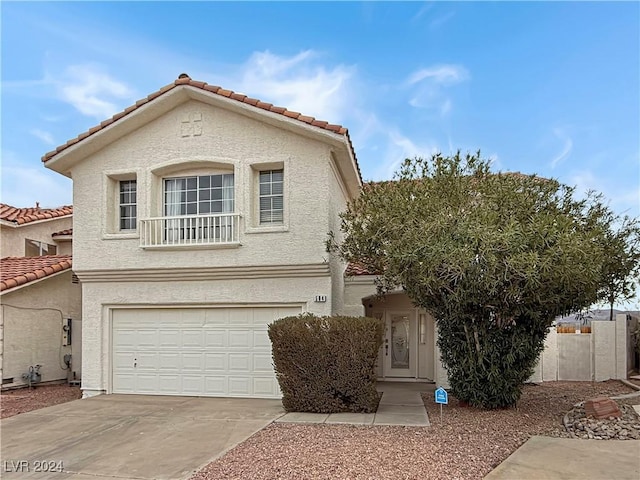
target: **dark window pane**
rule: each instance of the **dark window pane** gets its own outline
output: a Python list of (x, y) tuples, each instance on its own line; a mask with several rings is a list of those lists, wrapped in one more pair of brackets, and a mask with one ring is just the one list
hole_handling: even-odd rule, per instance
[(267, 183), (263, 184), (260, 184), (260, 195), (270, 195), (271, 193), (271, 184)]
[(271, 172), (272, 174), (272, 181), (275, 182), (282, 182), (283, 180), (283, 170), (275, 170)]
[(25, 242), (25, 256), (29, 257), (34, 256), (39, 256), (39, 242), (34, 241), (32, 240), (26, 239)]
[(200, 202), (199, 205), (199, 213), (201, 214), (210, 213), (210, 204), (207, 200), (207, 202)]
[(197, 191), (187, 191), (187, 195), (186, 198), (187, 202), (193, 202), (197, 201)]
[(266, 210), (270, 210), (271, 208), (271, 198), (269, 197), (262, 197), (264, 198), (260, 198), (260, 209), (261, 211)]
[(195, 203), (188, 203), (186, 206), (186, 214), (188, 215), (192, 215), (197, 213), (197, 204)]
[(211, 191), (211, 199), (214, 200), (220, 200), (223, 198), (223, 194), (222, 189), (215, 189)]
[(200, 193), (199, 199), (200, 201), (205, 200), (209, 200), (211, 197), (211, 190), (207, 189), (203, 189), (205, 190), (200, 190), (199, 195)]
[(187, 185), (187, 189), (190, 190), (196, 190), (197, 188), (197, 177), (189, 177), (186, 179)]
[(206, 188), (210, 186), (210, 176), (200, 176), (199, 179), (199, 188)]
[(222, 187), (222, 175), (215, 175), (211, 177), (211, 186), (214, 187)]
[(276, 182), (271, 185), (272, 189), (271, 193), (275, 195), (281, 195), (283, 192), (283, 184), (280, 182)]

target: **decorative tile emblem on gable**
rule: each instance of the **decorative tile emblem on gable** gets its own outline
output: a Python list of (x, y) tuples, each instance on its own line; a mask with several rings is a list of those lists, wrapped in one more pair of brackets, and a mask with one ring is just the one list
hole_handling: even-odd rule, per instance
[(183, 115), (181, 122), (181, 136), (183, 137), (202, 136), (202, 112), (191, 112)]

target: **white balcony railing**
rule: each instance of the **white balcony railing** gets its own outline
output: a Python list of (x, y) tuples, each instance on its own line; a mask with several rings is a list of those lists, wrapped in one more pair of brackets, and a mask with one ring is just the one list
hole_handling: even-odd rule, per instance
[(140, 220), (140, 244), (141, 248), (164, 247), (200, 246), (217, 245), (239, 245), (239, 234), (240, 214), (216, 214), (214, 215), (192, 215), (159, 217)]

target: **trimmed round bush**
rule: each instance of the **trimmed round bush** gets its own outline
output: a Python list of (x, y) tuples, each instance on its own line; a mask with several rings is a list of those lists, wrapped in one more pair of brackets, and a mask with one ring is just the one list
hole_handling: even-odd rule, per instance
[(364, 317), (348, 317), (342, 316), (320, 317), (307, 313), (296, 316), (279, 319), (269, 325), (268, 333), (271, 341), (274, 366), (283, 397), (282, 402), (286, 411), (327, 413), (346, 412), (375, 412), (379, 401), (379, 395), (376, 389), (376, 364), (385, 326), (381, 320)]

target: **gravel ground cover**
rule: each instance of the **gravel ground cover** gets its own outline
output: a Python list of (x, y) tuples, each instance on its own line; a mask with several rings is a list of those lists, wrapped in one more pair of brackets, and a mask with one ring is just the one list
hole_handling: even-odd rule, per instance
[(423, 396), (432, 427), (395, 427), (335, 425), (272, 424), (195, 474), (191, 480), (232, 479), (372, 479), (387, 478), (410, 479), (477, 479), (483, 477), (533, 435), (568, 436), (562, 424), (563, 415), (578, 402), (600, 396), (610, 396), (631, 393), (632, 389), (618, 381), (596, 382), (551, 382), (539, 385), (526, 385), (517, 408), (491, 411), (459, 406), (457, 401), (451, 395), (440, 424), (439, 407), (434, 402), (431, 394)]
[(5, 391), (0, 394), (0, 418), (4, 418), (50, 406), (74, 400), (81, 398), (81, 392), (79, 387), (72, 387), (66, 384), (41, 385), (31, 389), (25, 388)]

